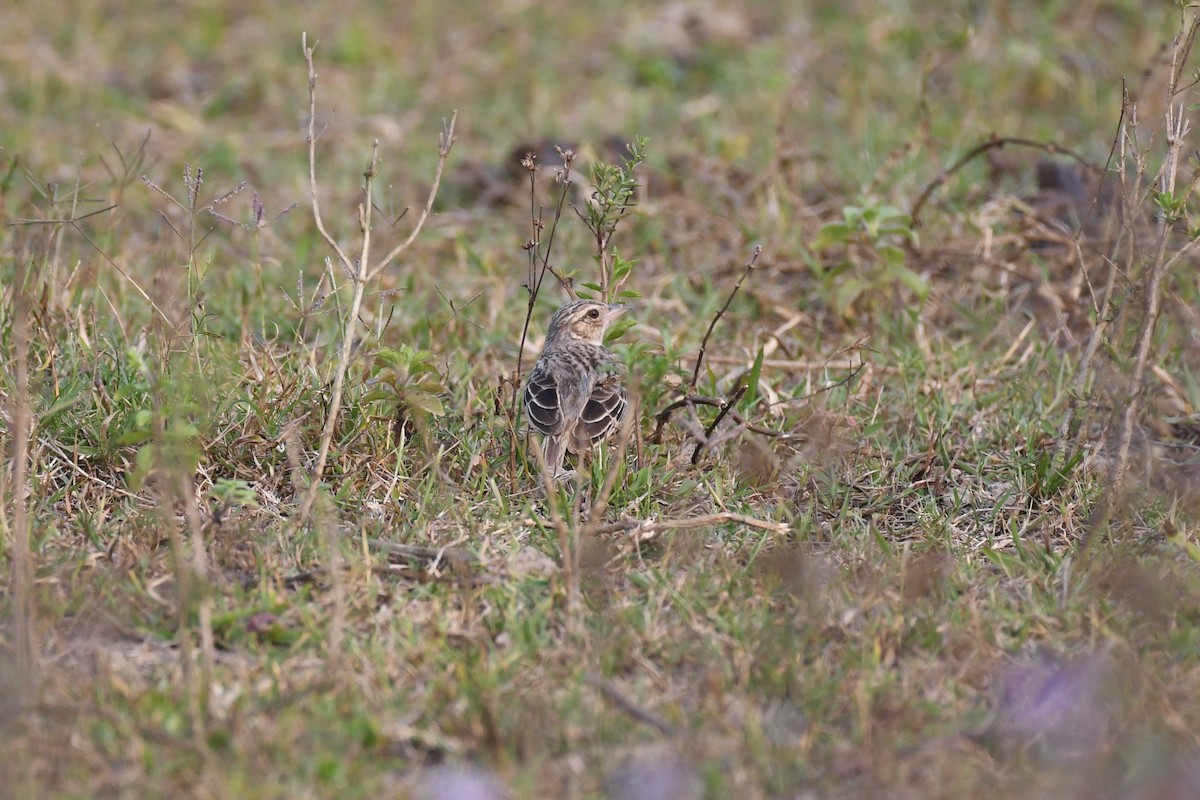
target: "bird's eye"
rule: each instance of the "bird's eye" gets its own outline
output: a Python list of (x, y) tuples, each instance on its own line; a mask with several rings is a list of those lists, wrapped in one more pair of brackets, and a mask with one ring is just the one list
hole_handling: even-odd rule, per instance
[(599, 309), (593, 308), (587, 312), (586, 317), (589, 319), (594, 320), (599, 318), (600, 314)]

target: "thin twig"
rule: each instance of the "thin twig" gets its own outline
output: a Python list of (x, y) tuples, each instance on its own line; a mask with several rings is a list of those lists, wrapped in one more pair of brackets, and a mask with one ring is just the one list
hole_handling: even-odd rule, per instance
[(719, 424), (732, 410), (736, 404), (748, 389), (747, 384), (740, 385), (735, 393), (722, 404), (716, 417), (704, 432), (703, 439), (697, 441), (691, 460), (693, 466), (698, 463), (702, 452)]
[(368, 547), (388, 555), (407, 560), (427, 562), (435, 566), (443, 561), (453, 568), (458, 566), (479, 567), (482, 563), (478, 557), (466, 551), (448, 547), (434, 547), (396, 543), (368, 537), (365, 541)]
[[(1135, 426), (1141, 410), (1144, 393), (1144, 379), (1161, 305), (1160, 287), (1177, 258), (1167, 258), (1166, 253), (1172, 222), (1166, 214), (1160, 220), (1159, 238), (1154, 258), (1145, 279), (1143, 298), (1144, 305), (1141, 324), (1135, 341), (1133, 371), (1130, 381), (1132, 396), (1124, 411), (1117, 454), (1109, 473), (1110, 497), (1119, 495), (1124, 479)], [(1165, 113), (1166, 137), (1168, 149), (1167, 159), (1162, 168), (1160, 185), (1167, 194), (1174, 195), (1180, 156), (1190, 126), (1182, 104), (1173, 111), (1170, 103)], [(1174, 88), (1180, 69), (1173, 64), (1171, 85), (1168, 89), (1168, 97), (1174, 97)], [(1194, 20), (1188, 33), (1186, 51), (1190, 51), (1190, 45), (1200, 21)], [(1189, 193), (1195, 186), (1194, 178), (1188, 189)], [(1178, 47), (1175, 58), (1179, 58)]]
[[(1111, 322), (1111, 309), (1118, 270), (1110, 261), (1107, 280), (1100, 306), (1096, 310), (1096, 322), (1090, 334), (1076, 370), (1071, 397), (1060, 433), (1060, 453), (1066, 453), (1069, 445), (1077, 449), (1081, 446), (1085, 430), (1081, 423), (1072, 442), (1069, 436), (1071, 426), (1080, 422), (1079, 415), (1079, 404), (1088, 402), (1088, 384), (1096, 352)], [(1086, 266), (1081, 246), (1076, 238), (1075, 243), (1076, 256), (1081, 270), (1086, 277)]]
[(785, 523), (762, 519), (732, 512), (718, 512), (716, 513), (689, 518), (654, 520), (638, 520), (632, 519), (590, 526), (587, 531), (592, 534), (600, 534), (624, 532), (632, 532), (636, 537), (668, 530), (676, 530), (698, 528), (730, 523), (786, 535), (790, 530), (790, 526)]
[[(793, 372), (835, 369), (841, 369), (854, 370), (861, 369), (863, 362), (848, 358), (843, 362), (807, 360), (801, 359), (779, 359), (763, 358), (762, 363), (762, 369), (774, 369)], [(719, 364), (751, 366), (755, 360), (753, 357), (714, 354), (706, 355), (706, 360), (710, 363)], [(898, 369), (887, 365), (876, 365), (875, 369), (886, 372)]]
[(702, 340), (690, 385), (693, 390), (695, 390), (709, 339), (716, 325), (730, 305), (746, 279), (753, 270), (757, 260), (762, 251), (762, 245), (756, 245), (750, 259), (745, 265), (742, 273), (723, 305), (718, 311), (712, 320)]
[[(344, 318), (344, 328), (339, 356), (334, 375), (329, 404), (321, 436), (317, 459), (312, 471), (309, 487), (301, 507), (297, 523), (302, 524), (308, 519), (318, 492), (332, 441), (341, 404), (345, 379), (352, 356), (354, 340), (354, 332), (359, 316), (366, 284), (366, 260), (359, 262), (356, 269), (351, 268), (352, 295), (349, 309)], [(370, 165), (365, 174), (364, 203), (360, 208), (360, 217), (364, 224), (362, 252), (364, 258), (369, 256), (370, 234), (370, 218), (363, 208), (369, 208), (375, 172), (378, 142), (373, 145)], [(339, 259), (345, 254), (339, 253)]]
[[(725, 407), (725, 401), (718, 398), (690, 394), (669, 404), (655, 415), (655, 428), (645, 440), (651, 444), (659, 444), (666, 424), (674, 412), (681, 408), (702, 405), (721, 408)], [(792, 437), (781, 431), (748, 422), (740, 413), (731, 408), (725, 414), (747, 430), (762, 435), (775, 438), (788, 439)], [(865, 362), (861, 362), (846, 377), (799, 397), (783, 401), (779, 404), (803, 401), (849, 383), (855, 379), (865, 366)]]
[(106, 213), (118, 207), (116, 203), (100, 209), (77, 216), (73, 215), (66, 218), (18, 218), (12, 222), (6, 223), (4, 227), (12, 227), (28, 225), (62, 225), (78, 223), (91, 217)]
[(912, 206), (909, 215), (913, 229), (920, 227), (920, 213), (934, 191), (946, 183), (948, 179), (976, 158), (993, 149), (999, 149), (1009, 145), (1022, 146), (1042, 150), (1052, 155), (1064, 155), (1069, 156), (1094, 173), (1100, 173), (1101, 169), (1087, 158), (1068, 148), (1063, 147), (1053, 142), (1045, 142), (1019, 137), (1002, 137), (994, 136), (973, 148), (951, 165), (940, 173), (926, 186)]
[(457, 119), (457, 110), (454, 110), (448, 123), (443, 120), (443, 128), (438, 141), (439, 155), (432, 184), (428, 194), (424, 208), (413, 229), (405, 240), (387, 253), (370, 273), (368, 277), (373, 277), (408, 249), (419, 235), (431, 213), (440, 185), (445, 165), (455, 141), (455, 131)]
[(521, 163), (529, 171), (530, 191), (531, 239), (523, 245), (528, 254), (528, 271), (526, 287), (528, 294), (526, 314), (523, 324), (516, 369), (511, 381), (513, 393), (509, 416), (510, 440), (510, 462), (509, 466), (510, 486), (515, 491), (516, 482), (517, 424), (519, 404), (521, 400), (524, 353), (533, 314), (545, 275), (548, 270), (564, 288), (572, 299), (576, 299), (571, 283), (549, 265), (549, 260), (557, 230), (572, 180), (571, 164), (574, 158), (573, 151), (559, 151), (563, 163), (560, 192), (544, 250), (541, 249), (542, 233), (545, 227), (536, 204), (536, 178), (537, 164), (533, 153), (528, 153)]
[(372, 192), (378, 164), (378, 141), (373, 142), (370, 161), (364, 175), (364, 196), (359, 208), (361, 247), (359, 259), (354, 263), (326, 229), (320, 211), (316, 174), (316, 73), (313, 56), (315, 49), (308, 46), (306, 32), (301, 38), (309, 79), (309, 112), (308, 131), (309, 185), (314, 221), (322, 237), (336, 254), (340, 264), (352, 282), (352, 297), (344, 319), (343, 336), (318, 453), (307, 492), (301, 505), (296, 525), (304, 524), (311, 512), (324, 472), (342, 401), (345, 379), (353, 353), (354, 333), (359, 320), (366, 284), (385, 266), (402, 253), (412, 244), (430, 214), (445, 164), (454, 142), (455, 114), (439, 136), (439, 156), (433, 183), (422, 214), (409, 237), (384, 257), (377, 266), (371, 267), (370, 255), (373, 205)]
[(322, 237), (338, 257), (344, 268), (353, 271), (353, 264), (336, 240), (328, 233), (321, 215), (318, 194), (318, 186), (315, 173), (316, 165), (316, 89), (317, 73), (314, 65), (313, 56), (316, 44), (311, 48), (307, 44), (307, 32), (302, 32), (302, 46), (308, 69), (309, 91), (308, 150), (310, 199), (315, 224)]
[[(1120, 418), (1116, 452), (1109, 465), (1107, 490), (1090, 516), (1086, 535), (1079, 551), (1079, 563), (1087, 564), (1097, 541), (1114, 515), (1117, 505), (1124, 496), (1132, 440), (1144, 403), (1146, 370), (1149, 363), (1157, 321), (1161, 310), (1161, 287), (1175, 263), (1192, 248), (1190, 242), (1168, 259), (1167, 248), (1174, 221), (1169, 213), (1160, 214), (1155, 254), (1145, 259), (1139, 252), (1139, 239), (1134, 232), (1132, 208), (1135, 199), (1140, 203), (1146, 202), (1147, 194), (1137, 198), (1126, 177), (1126, 151), (1133, 149), (1136, 172), (1131, 186), (1144, 187), (1147, 151), (1142, 151), (1137, 140), (1138, 123), (1135, 103), (1130, 103), (1126, 95), (1119, 134), (1119, 166), (1117, 173), (1121, 182), (1125, 232), (1129, 236), (1125, 275), (1132, 275), (1135, 264), (1145, 264), (1140, 289), (1142, 314), (1131, 357), (1133, 362), (1128, 395)], [(1158, 190), (1184, 203), (1196, 187), (1196, 173), (1182, 195), (1177, 194), (1175, 188), (1182, 150), (1189, 125), (1182, 103), (1176, 105), (1177, 86), (1200, 28), (1200, 18), (1193, 17), (1186, 30), (1177, 34), (1173, 42), (1173, 53), (1164, 120), (1167, 152), (1153, 184)], [(1126, 313), (1134, 304), (1126, 302), (1120, 306), (1115, 326), (1102, 316), (1097, 325), (1107, 325), (1119, 335), (1125, 328)], [(1077, 435), (1081, 438), (1086, 434), (1090, 405)], [(1111, 274), (1105, 300), (1106, 308), (1115, 283)], [(1125, 105), (1132, 107), (1127, 125), (1124, 111)], [(1077, 385), (1087, 385), (1085, 373), (1077, 381)], [(1110, 264), (1110, 271), (1116, 272), (1115, 265)]]
[(514, 392), (511, 411), (512, 419), (516, 419), (523, 374), (523, 356), (534, 309), (546, 271), (550, 271), (574, 300), (574, 294), (571, 284), (550, 267), (549, 260), (557, 230), (572, 180), (571, 175), (571, 166), (574, 156), (570, 150), (562, 152), (563, 168), (560, 192), (546, 242), (545, 251), (541, 250), (543, 223), (539, 214), (535, 212), (536, 196), (536, 164), (531, 154), (522, 162), (530, 173), (530, 205), (532, 236), (525, 246), (529, 254), (529, 270), (526, 288), (528, 292), (527, 310), (522, 329), (516, 372), (513, 380)]
[(631, 718), (656, 730), (663, 735), (671, 737), (676, 736), (676, 729), (664, 720), (639, 706), (625, 696), (612, 684), (595, 675), (590, 674), (584, 677), (586, 683), (599, 691), (602, 697)]

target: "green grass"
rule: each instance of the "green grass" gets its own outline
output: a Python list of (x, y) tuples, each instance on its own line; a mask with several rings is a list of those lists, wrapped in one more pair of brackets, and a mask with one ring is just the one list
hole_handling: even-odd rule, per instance
[[(1079, 360), (1096, 315), (1073, 251), (1035, 247), (1010, 198), (1032, 195), (1038, 152), (1007, 148), (948, 177), (912, 231), (906, 212), (940, 172), (993, 133), (1054, 142), (1104, 164), (1119, 122), (1122, 77), (1138, 100), (1152, 174), (1163, 151), (1157, 125), (1178, 13), (1171, 3), (1096, 2), (1000, 4), (727, 3), (728, 19), (701, 16), (698, 41), (672, 39), (670, 13), (634, 3), (350, 3), (320, 9), (188, 2), (185, 15), (118, 4), (9, 5), (0, 14), (11, 41), (0, 54), (0, 352), (5, 456), (0, 646), (0, 783), (12, 797), (457, 797), (450, 767), (523, 797), (980, 797), (1147, 796), (1174, 781), (1186, 797), (1200, 733), (1200, 573), (1191, 474), (1139, 439), (1131, 488), (1100, 516), (1108, 490), (1100, 436), (1064, 440)], [(649, 138), (644, 192), (613, 238), (639, 297), (617, 342), (641, 410), (628, 452), (607, 451), (581, 473), (593, 499), (612, 469), (621, 471), (596, 532), (559, 496), (560, 527), (508, 412), (527, 302), (528, 187), (502, 177), (513, 147), (546, 138), (590, 153), (608, 136)], [(311, 525), (294, 521), (321, 439), (350, 287), (312, 222), (307, 185), (307, 85), (300, 31), (317, 45), (317, 173), (326, 224), (355, 253), (363, 169), (380, 141), (372, 252), (383, 253), (407, 237), (431, 182), (442, 121), (458, 110), (458, 136), (434, 215), (412, 248), (368, 287), (323, 484)], [(1190, 447), (1179, 422), (1195, 413), (1194, 279), (1185, 265), (1166, 281), (1142, 428), (1165, 447)], [(715, 419), (715, 407), (679, 408), (654, 444), (655, 414), (686, 392), (703, 335), (758, 243), (764, 253), (710, 338), (696, 393), (725, 399), (757, 372), (737, 411), (755, 430), (724, 422), (694, 465), (695, 433)], [(1094, 369), (1099, 409), (1126, 405), (1141, 264), (1121, 263), (1123, 315)], [(551, 263), (583, 282), (599, 279), (590, 232), (569, 207), (556, 231)], [(534, 308), (526, 370), (563, 292), (551, 277)], [(34, 418), (25, 485), (16, 485), (14, 419), (24, 405)], [(18, 581), (16, 497), (26, 497), (33, 585)], [(208, 559), (208, 578), (181, 592), (190, 558), (197, 536)], [(28, 317), (28, 395), (15, 378), (22, 314)], [(206, 684), (198, 645), (210, 614), (216, 657)], [(1089, 282), (1103, 288), (1102, 240), (1087, 252)], [(21, 662), (22, 632), (31, 631), (37, 663)], [(549, 221), (555, 187), (537, 188)], [(199, 500), (192, 520), (179, 481)], [(1020, 681), (1048, 663), (1053, 677)]]

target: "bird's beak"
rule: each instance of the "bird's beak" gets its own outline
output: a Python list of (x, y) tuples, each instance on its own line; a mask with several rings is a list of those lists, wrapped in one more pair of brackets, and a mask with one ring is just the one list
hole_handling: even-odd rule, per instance
[(629, 307), (623, 304), (608, 304), (607, 308), (608, 312), (608, 319), (610, 322), (618, 317), (627, 311)]

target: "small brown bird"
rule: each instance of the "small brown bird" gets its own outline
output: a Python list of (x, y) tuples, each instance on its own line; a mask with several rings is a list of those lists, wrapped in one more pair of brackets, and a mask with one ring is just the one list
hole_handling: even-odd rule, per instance
[(531, 426), (544, 435), (544, 456), (551, 475), (559, 477), (565, 452), (584, 453), (619, 426), (627, 409), (626, 391), (619, 377), (607, 367), (613, 363), (613, 354), (603, 346), (605, 331), (618, 316), (626, 310), (624, 306), (588, 300), (579, 300), (564, 305), (551, 318), (542, 354), (531, 371), (524, 392), (526, 413)]

